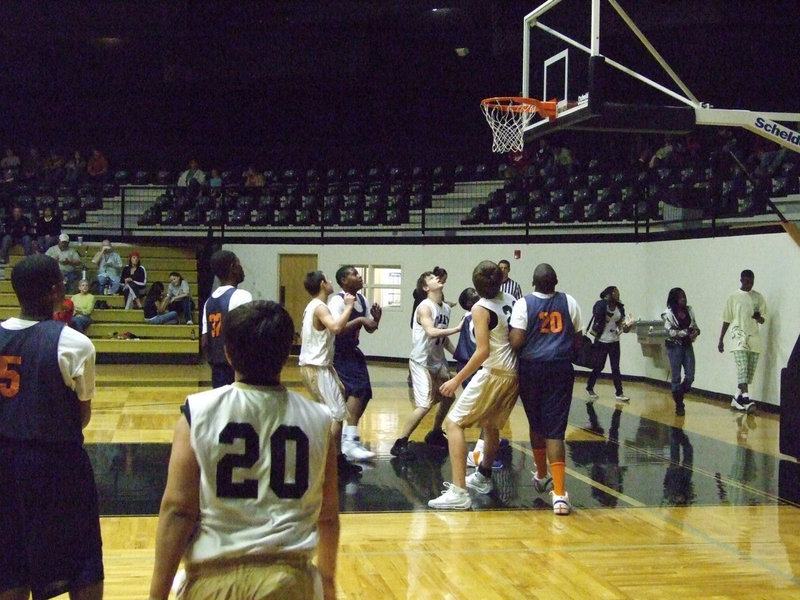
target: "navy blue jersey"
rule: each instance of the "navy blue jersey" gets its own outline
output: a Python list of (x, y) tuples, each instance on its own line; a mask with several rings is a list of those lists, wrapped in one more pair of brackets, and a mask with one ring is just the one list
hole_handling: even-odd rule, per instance
[(210, 365), (228, 365), (224, 350), (224, 346), (221, 335), (222, 331), (222, 316), (228, 312), (231, 298), (236, 289), (235, 287), (231, 287), (218, 297), (209, 297), (205, 305), (205, 313), (207, 322), (208, 342), (207, 358)]
[(571, 360), (574, 344), (575, 331), (569, 311), (569, 307), (566, 295), (562, 293), (557, 293), (551, 297), (543, 298), (530, 294), (524, 297), (527, 306), (527, 330), (525, 343), (519, 352), (519, 360), (546, 362), (564, 360)]
[[(359, 346), (359, 339), (360, 327), (355, 327), (336, 335), (334, 339), (334, 357), (339, 353), (351, 351)], [(360, 294), (356, 294), (356, 301), (360, 303), (361, 309), (360, 313), (355, 310), (351, 311), (348, 322), (363, 316), (369, 316), (367, 309), (367, 304), (364, 296)], [(340, 297), (344, 298), (344, 293), (339, 293)]]
[(476, 341), (471, 330), (472, 314), (467, 314), (464, 319), (456, 347), (453, 354), (453, 359), (459, 364), (466, 364), (474, 353), (476, 349)]
[(65, 323), (48, 320), (20, 330), (11, 330), (0, 327), (0, 408), (0, 438), (15, 440), (38, 440), (52, 442), (83, 442), (80, 409), (80, 402), (75, 392), (65, 385), (58, 363), (58, 344)]

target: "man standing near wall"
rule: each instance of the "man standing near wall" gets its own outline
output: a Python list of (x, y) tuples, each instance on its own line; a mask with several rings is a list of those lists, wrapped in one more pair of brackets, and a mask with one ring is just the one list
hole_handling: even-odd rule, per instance
[(753, 290), (754, 274), (752, 270), (746, 269), (741, 272), (740, 279), (741, 286), (738, 291), (728, 297), (722, 315), (723, 321), (719, 338), (718, 349), (721, 354), (725, 351), (724, 338), (730, 326), (732, 341), (731, 349), (737, 369), (738, 390), (731, 402), (731, 407), (736, 410), (751, 412), (755, 411), (755, 403), (750, 399), (749, 386), (752, 382), (762, 348), (759, 325), (764, 325), (767, 312), (767, 306), (764, 297), (759, 293)]
[(339, 268), (336, 273), (336, 280), (343, 292), (332, 296), (327, 302), (333, 320), (338, 320), (345, 311), (345, 296), (349, 294), (356, 297), (348, 320), (342, 331), (337, 334), (334, 343), (334, 368), (345, 388), (347, 409), (346, 424), (343, 428), (341, 451), (350, 461), (366, 461), (375, 457), (375, 453), (368, 450), (361, 444), (358, 428), (359, 421), (372, 395), (371, 385), (365, 357), (359, 347), (359, 335), (361, 328), (371, 334), (377, 330), (382, 314), (382, 308), (376, 303), (368, 310), (366, 298), (358, 292), (363, 288), (363, 280), (354, 265), (346, 265)]
[(509, 278), (510, 268), (510, 264), (508, 260), (502, 259), (497, 263), (503, 275), (503, 281), (501, 285), (501, 291), (510, 294), (516, 300), (520, 299), (522, 296), (521, 286), (514, 280)]

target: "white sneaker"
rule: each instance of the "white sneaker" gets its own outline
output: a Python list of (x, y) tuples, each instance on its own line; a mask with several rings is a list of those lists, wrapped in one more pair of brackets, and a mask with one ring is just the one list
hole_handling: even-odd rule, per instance
[(191, 320), (187, 320), (186, 323), (186, 325), (193, 325), (193, 321)]
[(433, 499), (428, 502), (428, 506), (433, 509), (452, 510), (467, 510), (471, 508), (471, 500), (466, 490), (458, 487), (453, 484), (448, 482), (444, 482), (444, 490), (438, 498)]
[(731, 404), (731, 408), (741, 411), (749, 413), (753, 412), (755, 409), (755, 403), (749, 400), (749, 398), (745, 398), (742, 396), (732, 398)]
[(599, 395), (595, 392), (592, 390), (588, 390), (587, 388), (587, 395), (589, 399), (588, 402), (592, 403), (593, 402), (599, 398)]
[(568, 493), (566, 493), (562, 496), (557, 495), (552, 491), (550, 492), (552, 500), (554, 514), (559, 515), (566, 515), (570, 514), (571, 510), (571, 505), (568, 497)]
[(477, 470), (466, 478), (466, 485), (468, 489), (471, 489), (480, 494), (489, 494), (493, 489), (492, 479), (486, 477)]
[(542, 478), (538, 478), (536, 473), (534, 470), (532, 473), (532, 480), (534, 488), (537, 493), (543, 493), (547, 491), (548, 487), (552, 485), (552, 477), (547, 474)]
[(370, 460), (375, 458), (376, 454), (363, 447), (358, 436), (353, 437), (355, 438), (346, 439), (342, 439), (341, 446), (341, 451), (349, 460), (359, 462)]
[(627, 402), (631, 399), (629, 397), (623, 394), (616, 394), (614, 399), (618, 402)]

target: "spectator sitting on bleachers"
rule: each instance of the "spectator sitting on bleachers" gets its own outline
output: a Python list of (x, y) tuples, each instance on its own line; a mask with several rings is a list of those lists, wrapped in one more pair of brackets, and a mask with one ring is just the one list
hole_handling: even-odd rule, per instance
[(575, 160), (571, 150), (567, 146), (561, 145), (553, 147), (553, 174), (556, 176), (568, 177), (573, 174), (575, 167)]
[(668, 135), (664, 139), (664, 143), (655, 151), (650, 161), (649, 166), (652, 169), (657, 169), (661, 167), (666, 167), (670, 166), (674, 151), (674, 146), (672, 137)]
[(107, 180), (109, 171), (109, 162), (99, 149), (94, 149), (86, 165), (86, 170), (90, 183), (101, 184)]
[(44, 176), (45, 182), (52, 186), (60, 184), (65, 174), (66, 159), (60, 152), (53, 148), (44, 162)]
[(38, 217), (36, 225), (36, 239), (40, 252), (45, 252), (50, 248), (58, 244), (61, 230), (61, 224), (60, 220), (54, 213), (52, 205), (46, 205), (43, 210), (43, 214)]
[(170, 311), (166, 311), (167, 299), (164, 295), (164, 285), (160, 282), (154, 282), (145, 297), (144, 304), (144, 317), (146, 322), (150, 324), (178, 324), (178, 314), (175, 310)]
[(69, 237), (67, 233), (63, 233), (59, 236), (57, 245), (50, 247), (45, 254), (58, 262), (60, 269), (65, 281), (65, 288), (68, 293), (74, 292), (76, 284), (80, 277), (83, 264), (80, 256), (76, 250), (70, 247)]
[(64, 182), (70, 185), (74, 185), (82, 181), (86, 175), (87, 165), (86, 161), (79, 150), (75, 150), (71, 158), (66, 162)]
[(125, 298), (125, 309), (128, 310), (134, 306), (137, 308), (142, 308), (140, 298), (145, 296), (147, 280), (146, 270), (141, 264), (140, 255), (138, 251), (132, 251), (129, 257), (129, 263), (123, 269), (121, 275), (121, 283), (120, 292)]
[(177, 181), (178, 193), (191, 198), (195, 198), (199, 197), (206, 182), (206, 178), (205, 174), (199, 167), (198, 161), (193, 157), (189, 162), (189, 168), (181, 173)]
[(189, 325), (193, 324), (192, 317), (192, 313), (194, 306), (188, 282), (177, 272), (172, 271), (169, 276), (170, 282), (167, 291), (167, 301), (165, 307), (181, 311), (185, 323)]
[(92, 263), (98, 266), (98, 272), (96, 277), (99, 293), (104, 293), (104, 288), (108, 286), (108, 293), (112, 295), (118, 292), (120, 285), (120, 278), (123, 267), (122, 259), (118, 253), (112, 249), (110, 240), (104, 239), (101, 247), (92, 259)]
[(212, 168), (210, 176), (208, 180), (209, 188), (209, 192), (212, 197), (216, 198), (220, 196), (222, 192), (223, 180), (221, 176), (220, 171), (216, 168)]
[(243, 174), (244, 182), (244, 187), (249, 188), (259, 187), (260, 188), (265, 186), (265, 180), (264, 175), (252, 166), (249, 166)]
[(83, 278), (78, 285), (79, 292), (71, 297), (74, 305), (74, 313), (70, 325), (79, 332), (85, 333), (92, 321), (90, 316), (94, 310), (95, 300), (95, 296), (89, 292), (89, 281)]
[(28, 218), (24, 216), (21, 206), (14, 206), (11, 215), (5, 219), (2, 243), (0, 250), (0, 263), (8, 263), (8, 257), (10, 248), (17, 244), (22, 246), (26, 256), (32, 254), (33, 250), (32, 245), (32, 227)]
[(41, 177), (42, 171), (42, 162), (37, 149), (32, 147), (30, 148), (21, 165), (21, 178), (26, 181), (36, 181)]
[(9, 148), (5, 150), (5, 155), (0, 162), (0, 168), (3, 174), (3, 180), (8, 181), (13, 181), (18, 176), (21, 162), (19, 157), (15, 153), (13, 149)]

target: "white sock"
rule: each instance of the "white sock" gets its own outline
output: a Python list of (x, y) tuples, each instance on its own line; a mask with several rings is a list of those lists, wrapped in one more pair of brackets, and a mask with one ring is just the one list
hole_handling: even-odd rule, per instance
[(358, 425), (345, 425), (343, 428), (343, 439), (354, 440), (358, 435)]
[(742, 395), (744, 399), (748, 399), (750, 398), (749, 393), (750, 392), (744, 392)]
[(482, 439), (478, 439), (475, 444), (474, 451), (482, 451), (484, 447), (484, 440)]

